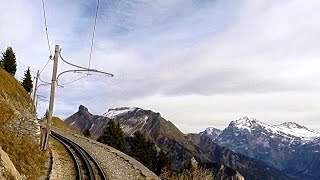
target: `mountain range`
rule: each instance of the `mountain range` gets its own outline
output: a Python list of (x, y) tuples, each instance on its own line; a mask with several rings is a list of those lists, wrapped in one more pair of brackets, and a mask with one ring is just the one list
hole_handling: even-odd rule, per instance
[(222, 132), (216, 129), (211, 128), (210, 133), (208, 130), (201, 133), (185, 134), (180, 131), (173, 123), (163, 118), (160, 113), (157, 113), (150, 110), (145, 110), (137, 107), (131, 108), (125, 107), (110, 109), (102, 115), (92, 115), (87, 108), (81, 105), (76, 113), (67, 118), (65, 121), (72, 128), (82, 133), (87, 129), (89, 129), (93, 139), (98, 138), (103, 132), (109, 119), (114, 119), (120, 123), (121, 127), (127, 136), (131, 136), (137, 129), (143, 133), (157, 145), (157, 147), (169, 153), (172, 163), (171, 165), (174, 170), (178, 170), (182, 167), (184, 162), (194, 157), (199, 163), (210, 167), (213, 163), (217, 171), (223, 167), (225, 172), (231, 173), (223, 176), (235, 180), (239, 173), (245, 177), (245, 179), (292, 179), (282, 171), (260, 160), (238, 153), (234, 152), (226, 147), (221, 146), (214, 140), (213, 136), (220, 136)]
[(279, 125), (270, 125), (252, 118), (244, 117), (231, 122), (228, 127), (221, 131), (208, 128), (199, 134), (209, 137), (212, 141), (233, 151), (267, 163), (268, 164), (280, 170), (293, 178), (302, 179), (320, 179), (320, 142), (319, 144), (320, 133), (293, 122), (286, 122)]

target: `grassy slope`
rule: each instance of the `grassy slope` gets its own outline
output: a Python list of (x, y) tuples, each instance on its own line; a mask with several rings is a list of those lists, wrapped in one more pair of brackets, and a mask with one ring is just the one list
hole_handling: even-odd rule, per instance
[(57, 117), (53, 117), (52, 120), (52, 124), (53, 126), (66, 131), (75, 131), (71, 129), (64, 121)]
[(19, 172), (27, 176), (27, 179), (37, 179), (41, 173), (47, 154), (39, 150), (39, 145), (31, 142), (25, 137), (19, 137), (11, 132), (3, 128), (3, 125), (9, 122), (16, 117), (15, 110), (25, 110), (28, 112), (30, 109), (31, 101), (30, 97), (18, 81), (8, 73), (0, 67), (0, 146), (2, 146), (3, 150), (7, 152), (11, 160)]

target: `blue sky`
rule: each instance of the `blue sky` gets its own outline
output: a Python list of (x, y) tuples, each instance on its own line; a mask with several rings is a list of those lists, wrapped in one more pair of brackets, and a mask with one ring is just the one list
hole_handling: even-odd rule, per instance
[[(165, 118), (171, 121), (184, 132), (198, 132), (209, 126), (220, 128), (226, 127), (230, 121), (246, 115), (271, 124), (279, 124), (286, 121), (295, 121), (305, 126), (320, 130), (319, 92), (320, 64), (320, 33), (320, 2), (316, 0), (258, 0), (254, 1), (244, 0), (237, 1), (221, 0), (100, 0), (100, 4), (96, 35), (91, 63), (91, 67), (112, 73), (115, 77), (92, 76), (57, 89), (54, 114), (64, 118), (74, 113), (80, 104), (86, 105), (93, 114), (102, 114), (110, 108), (121, 106), (136, 106), (160, 112)], [(41, 1), (22, 0), (8, 1), (0, 0), (0, 47), (2, 51), (8, 46), (12, 46), (19, 62), (16, 78), (20, 79), (27, 65), (35, 71), (43, 67), (49, 55), (46, 43)], [(57, 0), (46, 2), (49, 37), (52, 51), (56, 43), (62, 47), (62, 56), (69, 61), (82, 66), (88, 66), (90, 46), (96, 5), (96, 1), (80, 0), (69, 1)], [(61, 84), (77, 79), (83, 75), (70, 73), (62, 76), (60, 80)], [(42, 80), (51, 81), (52, 61), (41, 75)], [(49, 86), (41, 86), (39, 94), (49, 97)], [(41, 116), (47, 107), (47, 102), (40, 102), (38, 111)], [(59, 61), (59, 73), (71, 67)]]

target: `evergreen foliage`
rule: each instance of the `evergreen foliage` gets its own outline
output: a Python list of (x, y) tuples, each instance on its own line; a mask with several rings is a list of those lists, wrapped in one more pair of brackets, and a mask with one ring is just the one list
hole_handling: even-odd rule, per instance
[(114, 121), (115, 120), (110, 120), (108, 123), (106, 128), (103, 134), (96, 140), (102, 143), (106, 144), (119, 150), (123, 152), (126, 152), (125, 143), (125, 137), (123, 132), (120, 127), (120, 124)]
[(10, 47), (9, 47), (5, 50), (7, 51), (2, 52), (2, 54), (1, 63), (0, 63), (2, 68), (4, 69), (9, 73), (14, 76), (16, 72), (17, 68), (15, 53), (14, 53), (12, 48)]
[(165, 168), (169, 169), (171, 165), (170, 159), (168, 157), (168, 153), (166, 153), (162, 150), (161, 149), (157, 156), (156, 171), (155, 173), (158, 175), (160, 175), (163, 169)]
[(157, 166), (156, 168), (157, 162), (157, 151), (154, 143), (148, 139), (146, 139), (144, 135), (139, 131), (136, 131), (134, 134), (134, 138), (132, 139), (130, 152), (129, 155), (133, 157), (143, 164), (152, 171), (155, 172), (157, 172)]
[(88, 129), (86, 129), (83, 133), (84, 136), (88, 138), (92, 137), (91, 136), (90, 130)]
[(31, 74), (30, 71), (29, 66), (28, 69), (25, 71), (24, 76), (22, 83), (22, 85), (27, 92), (30, 93), (33, 87)]

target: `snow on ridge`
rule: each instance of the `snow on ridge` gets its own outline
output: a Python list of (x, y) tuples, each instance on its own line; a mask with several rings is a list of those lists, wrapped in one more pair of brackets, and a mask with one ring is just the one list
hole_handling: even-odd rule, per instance
[(317, 131), (310, 130), (307, 128), (303, 126), (301, 126), (297, 124), (295, 124), (299, 126), (283, 126), (283, 124), (282, 124), (274, 126), (279, 130), (277, 131), (279, 131), (289, 135), (302, 138), (302, 140), (312, 140), (318, 137), (320, 137), (320, 133), (316, 132)]
[(218, 129), (213, 127), (209, 127), (207, 128), (206, 128), (204, 132), (201, 133), (207, 132), (206, 133), (208, 134), (206, 135), (212, 135), (210, 136), (214, 135), (218, 135), (222, 132)]
[(293, 122), (286, 122), (279, 125), (270, 125), (259, 121), (253, 118), (250, 118), (245, 116), (237, 120), (231, 122), (231, 124), (239, 129), (247, 130), (251, 133), (254, 127), (258, 125), (262, 127), (271, 133), (276, 134), (290, 138), (296, 137), (302, 139), (300, 140), (307, 141), (312, 140), (318, 137), (320, 137), (320, 133), (313, 130), (311, 130), (305, 127)]
[(136, 109), (138, 108), (136, 107), (120, 107), (122, 108), (109, 109), (108, 112), (104, 113), (103, 116), (107, 117), (111, 119), (112, 119), (121, 114), (131, 112), (135, 110)]

